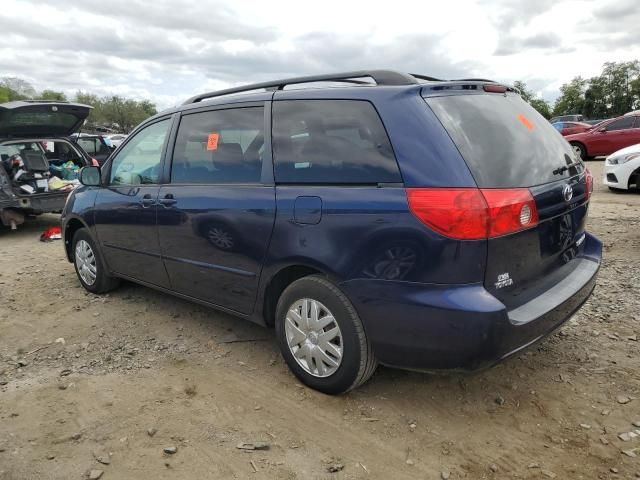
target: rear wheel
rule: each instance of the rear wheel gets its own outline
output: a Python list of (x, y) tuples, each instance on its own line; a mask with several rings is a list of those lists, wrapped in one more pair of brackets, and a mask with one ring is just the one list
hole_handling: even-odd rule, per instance
[(75, 270), (83, 287), (90, 292), (98, 294), (107, 292), (116, 288), (119, 284), (119, 280), (107, 274), (107, 272), (99, 252), (93, 240), (89, 234), (85, 229), (80, 229), (75, 234), (73, 238), (72, 249)]
[(313, 275), (299, 279), (287, 287), (279, 299), (276, 311), (276, 332), (282, 354), (290, 369), (305, 385), (328, 394), (336, 394), (343, 393), (359, 386), (368, 380), (375, 370), (377, 364), (361, 321), (351, 303), (336, 286), (321, 276)]

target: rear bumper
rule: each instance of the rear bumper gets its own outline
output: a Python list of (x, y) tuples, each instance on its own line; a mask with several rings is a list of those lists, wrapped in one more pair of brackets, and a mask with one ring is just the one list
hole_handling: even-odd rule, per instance
[(50, 193), (44, 193), (29, 195), (18, 195), (0, 199), (0, 209), (9, 209), (18, 210), (27, 213), (40, 213), (61, 212), (64, 207), (69, 192), (52, 192)]
[(580, 262), (574, 270), (554, 287), (525, 304), (510, 311), (480, 284), (462, 285), (432, 285), (376, 280), (351, 280), (340, 285), (352, 301), (361, 318), (378, 360), (383, 364), (403, 368), (423, 370), (457, 369), (474, 370), (490, 366), (537, 342), (558, 328), (576, 312), (589, 297), (594, 288), (601, 259), (602, 243), (587, 233), (583, 255), (573, 261)]

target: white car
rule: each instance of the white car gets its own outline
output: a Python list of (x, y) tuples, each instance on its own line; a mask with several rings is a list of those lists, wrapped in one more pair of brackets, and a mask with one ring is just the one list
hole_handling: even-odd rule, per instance
[(114, 147), (119, 147), (122, 142), (126, 139), (128, 135), (122, 134), (112, 134), (114, 135), (109, 135), (108, 137), (111, 141)]
[(640, 190), (640, 144), (636, 144), (617, 151), (607, 157), (604, 166), (604, 175), (603, 182), (611, 189), (622, 189), (627, 190), (635, 187), (636, 190)]

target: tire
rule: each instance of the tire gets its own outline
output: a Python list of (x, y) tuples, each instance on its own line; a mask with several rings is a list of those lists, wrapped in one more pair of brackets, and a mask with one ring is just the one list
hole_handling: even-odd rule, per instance
[(72, 243), (72, 247), (73, 263), (79, 280), (83, 287), (91, 293), (100, 294), (113, 290), (119, 286), (119, 279), (113, 277), (107, 274), (107, 270), (100, 253), (96, 246), (94, 241), (86, 229), (83, 228), (76, 231)]
[(581, 160), (585, 161), (588, 160), (587, 152), (585, 147), (583, 144), (575, 142), (576, 143), (571, 143), (572, 149), (573, 147), (574, 152), (580, 156)]
[[(278, 300), (275, 323), (277, 339), (283, 356), (290, 369), (300, 381), (311, 388), (327, 394), (342, 394), (361, 385), (371, 377), (378, 365), (360, 319), (350, 301), (333, 283), (318, 275), (311, 275), (294, 281), (284, 291)], [(300, 314), (304, 308), (308, 307), (309, 317), (313, 318), (314, 310), (312, 301), (316, 303), (319, 321), (315, 323), (315, 328), (304, 328), (304, 317)], [(337, 326), (339, 335), (334, 337)], [(301, 321), (300, 325), (296, 326), (296, 321)], [(326, 358), (333, 362), (325, 363)]]

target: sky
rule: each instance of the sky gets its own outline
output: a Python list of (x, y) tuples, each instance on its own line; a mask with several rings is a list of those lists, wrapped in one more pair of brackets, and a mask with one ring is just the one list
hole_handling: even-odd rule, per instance
[(178, 104), (187, 98), (201, 92), (284, 77), (355, 70), (388, 68), (446, 79), (480, 77), (505, 82), (523, 80), (539, 96), (552, 102), (558, 95), (560, 86), (579, 75), (587, 78), (598, 74), (604, 62), (640, 59), (640, 0), (540, 0), (374, 1), (326, 0), (322, 2), (237, 0), (230, 2), (203, 0), (79, 0), (73, 1), (3, 0), (0, 9), (0, 76), (19, 76), (39, 89), (55, 89), (72, 96), (79, 90), (104, 95), (119, 95), (136, 99), (151, 99), (161, 108)]

